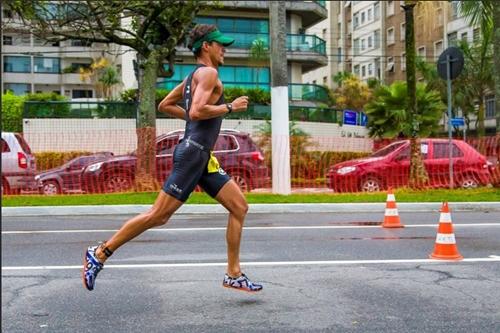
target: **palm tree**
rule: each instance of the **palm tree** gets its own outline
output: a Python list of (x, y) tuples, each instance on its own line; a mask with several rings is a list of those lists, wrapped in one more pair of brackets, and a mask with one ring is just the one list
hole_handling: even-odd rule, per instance
[(263, 61), (267, 60), (269, 57), (268, 45), (267, 47), (265, 40), (259, 38), (253, 41), (250, 50), (250, 60), (257, 64), (256, 75), (257, 76), (256, 83), (258, 89), (259, 87), (259, 79), (260, 67)]
[(407, 84), (403, 81), (396, 81), (389, 86), (381, 85), (374, 91), (374, 99), (365, 107), (365, 111), (368, 117), (368, 124), (369, 134), (371, 137), (388, 138), (394, 138), (402, 136), (409, 138), (414, 135), (414, 130), (411, 120), (416, 116), (419, 123), (418, 133), (416, 133), (418, 137), (426, 137), (439, 132), (439, 120), (446, 107), (442, 101), (439, 92), (435, 91), (428, 91), (426, 85), (422, 83), (417, 84), (416, 89), (416, 104), (417, 114), (411, 114), (410, 110), (407, 106)]
[(102, 84), (103, 90), (103, 94), (106, 99), (110, 99), (112, 94), (111, 90), (113, 86), (120, 83), (120, 79), (119, 78), (118, 73), (114, 67), (109, 66), (109, 67), (104, 68), (104, 69), (101, 75), (98, 80), (98, 82)]
[[(495, 70), (495, 78), (497, 82), (497, 89), (496, 93), (497, 105), (500, 94), (499, 89), (500, 71), (499, 64), (500, 62), (497, 58), (495, 68), (491, 69), (489, 62), (488, 55), (491, 51), (493, 38), (494, 26), (493, 16), (494, 14), (494, 0), (483, 0), (479, 1), (460, 1), (460, 10), (471, 26), (480, 26), (482, 37), (476, 55), (480, 57), (470, 60), (474, 60), (479, 76), (484, 76), (488, 75), (487, 71), (491, 70)], [(485, 135), (484, 122), (485, 113), (484, 100), (484, 90), (475, 95), (479, 103), (479, 107), (477, 119), (478, 124), (477, 128), (479, 137)], [(498, 43), (500, 39), (497, 25), (495, 28), (495, 41)], [(497, 130), (499, 127), (499, 111), (497, 107)], [(498, 25), (498, 16), (500, 14), (496, 13), (496, 20)], [(500, 46), (496, 45), (497, 51)], [(495, 12), (499, 12), (497, 7)]]

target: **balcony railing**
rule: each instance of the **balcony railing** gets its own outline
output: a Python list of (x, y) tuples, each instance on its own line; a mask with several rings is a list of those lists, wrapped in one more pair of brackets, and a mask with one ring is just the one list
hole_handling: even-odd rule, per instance
[[(286, 47), (287, 51), (302, 52), (309, 52), (318, 53), (322, 55), (326, 55), (326, 42), (322, 39), (314, 35), (296, 34), (287, 34)], [(264, 43), (265, 47), (270, 48), (270, 38), (268, 33), (250, 33), (228, 32), (224, 32), (224, 34), (235, 39), (235, 43), (229, 47), (231, 48), (246, 49), (250, 49), (254, 40), (261, 39)]]
[[(296, 101), (307, 101), (328, 103), (329, 101), (328, 90), (321, 86), (313, 84), (307, 84), (292, 83), (288, 84), (289, 100)], [(268, 91), (270, 90), (269, 83), (265, 82), (256, 83), (256, 81), (252, 82), (236, 82), (224, 81), (223, 83), (225, 88), (234, 87), (249, 89), (259, 88)], [(156, 87), (171, 90), (183, 81), (173, 80), (166, 80), (159, 83), (158, 82)]]

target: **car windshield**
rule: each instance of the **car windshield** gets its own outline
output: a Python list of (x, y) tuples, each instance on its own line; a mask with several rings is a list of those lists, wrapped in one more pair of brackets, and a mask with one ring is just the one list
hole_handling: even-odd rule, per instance
[(403, 141), (401, 142), (396, 142), (389, 145), (373, 153), (370, 157), (380, 157), (385, 156), (391, 153), (400, 147), (406, 142)]

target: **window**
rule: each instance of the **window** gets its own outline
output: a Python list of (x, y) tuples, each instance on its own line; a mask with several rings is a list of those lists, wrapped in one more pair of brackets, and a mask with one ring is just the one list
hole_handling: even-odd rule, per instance
[(31, 73), (31, 57), (15, 56), (5, 56), (4, 59), (4, 72), (29, 73)]
[(362, 78), (366, 77), (366, 66), (363, 65), (361, 68), (361, 76)]
[(86, 47), (90, 47), (92, 46), (92, 42), (81, 40), (71, 40), (70, 42), (70, 46)]
[(357, 14), (354, 14), (353, 19), (353, 29), (356, 29), (359, 25), (359, 13), (355, 13)]
[(402, 53), (401, 56), (401, 70), (404, 71), (406, 70), (406, 57), (405, 53)]
[(396, 1), (388, 1), (386, 2), (387, 8), (387, 16), (395, 15), (394, 14), (394, 2)]
[(355, 65), (354, 68), (353, 72), (354, 72), (355, 75), (359, 76), (360, 74), (360, 67), (359, 65)]
[(437, 26), (439, 27), (443, 26), (444, 19), (443, 15), (443, 11), (440, 7), (438, 10), (437, 8), (436, 14)]
[(338, 62), (341, 62), (342, 60), (342, 49), (340, 46), (337, 50), (337, 58)]
[(158, 142), (156, 146), (156, 155), (163, 155), (172, 154), (174, 150), (174, 149), (177, 144), (179, 140), (179, 136), (175, 135), (165, 138), (165, 139)]
[(13, 41), (12, 36), (3, 36), (3, 45), (13, 45)]
[(61, 72), (60, 63), (60, 58), (35, 57), (34, 58), (34, 72), (37, 73), (59, 73)]
[(5, 153), (10, 152), (10, 148), (6, 141), (3, 139), (1, 139), (2, 151), (2, 153)]
[(486, 98), (485, 105), (485, 109), (486, 107), (485, 113), (485, 117), (489, 119), (494, 118), (495, 118), (495, 97), (493, 96), (489, 96)]
[(418, 48), (418, 56), (422, 57), (420, 58), (425, 58), (426, 56), (426, 50), (425, 46), (422, 46)]
[(374, 6), (374, 19), (375, 21), (379, 20), (380, 16), (380, 2), (376, 2)]
[(361, 51), (364, 51), (365, 49), (365, 41), (366, 41), (363, 37), (361, 40)]
[(453, 32), (448, 34), (448, 46), (456, 46), (458, 43), (458, 39), (457, 32)]
[(451, 1), (451, 16), (452, 20), (456, 20), (459, 16), (459, 1)]
[(376, 30), (374, 33), (374, 48), (379, 48), (381, 43), (380, 38), (380, 30)]
[(371, 62), (370, 65), (369, 63), (367, 67), (368, 69), (368, 75), (369, 77), (373, 76), (373, 65)]
[(405, 40), (405, 31), (406, 31), (405, 27), (405, 23), (403, 23), (405, 22), (401, 23), (400, 30), (400, 40), (403, 41)]
[(220, 151), (228, 151), (237, 150), (238, 148), (238, 144), (236, 141), (235, 137), (231, 135), (219, 135), (219, 136), (216, 142), (214, 149), (215, 152)]
[(353, 51), (354, 55), (358, 55), (360, 51), (360, 40), (361, 39), (357, 38), (355, 40), (354, 38), (353, 47)]
[(395, 42), (394, 27), (392, 27), (387, 29), (387, 43), (388, 45), (396, 43)]
[(72, 93), (72, 98), (92, 98), (93, 96), (93, 91), (91, 90), (73, 90)]
[(394, 58), (392, 57), (388, 57), (387, 60), (387, 66), (386, 71), (390, 72), (394, 72)]
[(480, 37), (480, 30), (479, 28), (475, 28), (473, 31), (473, 42), (479, 41)]
[[(434, 159), (438, 159), (449, 158), (449, 143), (445, 142), (434, 142), (433, 145), (433, 157)], [(455, 145), (457, 144), (453, 144), (452, 149), (452, 157), (462, 157), (463, 155), (462, 151)]]
[(373, 46), (373, 38), (372, 36), (368, 36), (367, 41), (367, 48), (372, 48)]
[(16, 83), (5, 83), (4, 86), (4, 93), (8, 91), (10, 91), (16, 95), (24, 95), (30, 93), (31, 93), (31, 86), (30, 84)]
[(373, 20), (373, 16), (371, 15), (373, 15), (372, 10), (370, 7), (367, 11), (367, 21), (370, 22)]
[(439, 41), (434, 43), (434, 57), (439, 57), (439, 56), (443, 51), (443, 42), (441, 41)]
[(361, 15), (361, 24), (364, 24), (366, 20), (366, 16), (365, 12), (362, 12)]
[(461, 32), (461, 40), (463, 41), (467, 41), (468, 39), (468, 34), (467, 32), (463, 32), (462, 34)]
[(327, 76), (324, 76), (323, 79), (323, 85), (327, 85), (328, 81), (327, 83), (328, 79), (327, 81)]

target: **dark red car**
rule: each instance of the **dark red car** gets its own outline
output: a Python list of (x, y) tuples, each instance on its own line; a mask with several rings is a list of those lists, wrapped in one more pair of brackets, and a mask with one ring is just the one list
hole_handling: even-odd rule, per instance
[[(249, 191), (255, 188), (267, 186), (270, 182), (269, 170), (264, 161), (264, 155), (251, 138), (248, 133), (227, 129), (222, 129), (214, 149), (214, 153), (223, 169), (233, 178), (243, 191)], [(137, 159), (135, 155), (131, 154), (111, 158), (87, 166), (82, 174), (82, 186), (86, 192), (116, 192), (129, 190), (133, 185), (135, 178)], [(175, 147), (183, 136), (184, 131), (180, 130), (157, 136), (156, 141), (156, 178), (161, 185), (171, 173), (173, 163), (172, 155)]]
[[(389, 187), (397, 188), (407, 186), (409, 181), (410, 167), (410, 147), (409, 140), (395, 142), (379, 150), (368, 157), (339, 163), (330, 167), (326, 174), (328, 186), (337, 192), (349, 192), (364, 191), (369, 192), (383, 190)], [(470, 188), (486, 185), (490, 182), (490, 170), (493, 166), (487, 159), (464, 141), (452, 140), (453, 179), (455, 187)], [(421, 139), (421, 152), (425, 168), (428, 174), (430, 187), (448, 187), (450, 175), (449, 170), (449, 139)]]

